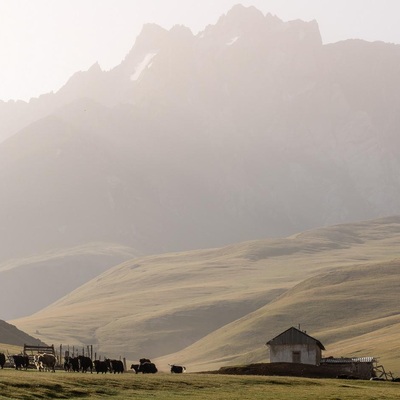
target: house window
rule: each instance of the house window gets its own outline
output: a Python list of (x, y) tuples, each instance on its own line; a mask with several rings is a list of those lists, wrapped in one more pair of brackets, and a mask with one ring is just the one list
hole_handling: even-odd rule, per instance
[(299, 351), (293, 351), (292, 354), (292, 362), (295, 363), (301, 363), (301, 352)]

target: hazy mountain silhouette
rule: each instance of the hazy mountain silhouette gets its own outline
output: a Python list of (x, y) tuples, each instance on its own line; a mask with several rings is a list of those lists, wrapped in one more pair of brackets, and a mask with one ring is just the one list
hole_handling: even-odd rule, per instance
[(181, 25), (168, 31), (153, 24), (145, 25), (126, 58), (111, 71), (102, 71), (97, 63), (86, 72), (77, 72), (59, 91), (30, 101), (0, 103), (0, 138), (4, 139), (0, 146), (0, 262), (62, 248), (70, 248), (94, 242), (115, 243), (131, 248), (132, 253), (155, 253), (218, 246), (239, 241), (290, 234), (314, 227), (400, 213), (398, 198), (400, 193), (399, 160), (397, 153), (400, 99), (400, 49), (398, 45), (351, 40), (328, 45), (322, 44), (317, 22), (282, 21), (277, 17), (238, 5), (197, 35)]

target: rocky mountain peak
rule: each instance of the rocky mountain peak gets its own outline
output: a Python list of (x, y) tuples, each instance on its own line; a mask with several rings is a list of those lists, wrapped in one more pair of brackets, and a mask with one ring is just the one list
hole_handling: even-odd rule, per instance
[(206, 28), (205, 33), (207, 35), (213, 35), (220, 36), (226, 34), (234, 34), (241, 35), (258, 30), (265, 24), (264, 16), (261, 11), (252, 6), (248, 7), (238, 4), (225, 14), (221, 16), (215, 25), (211, 25)]
[(245, 23), (264, 20), (264, 16), (262, 12), (253, 6), (246, 7), (241, 4), (237, 4), (230, 9), (226, 14), (220, 17), (218, 23), (224, 22), (225, 23), (232, 23), (238, 25)]
[(294, 20), (286, 23), (287, 36), (291, 38), (292, 41), (301, 44), (307, 43), (313, 46), (322, 46), (322, 40), (318, 24), (316, 20), (314, 20), (307, 22), (300, 20)]
[(98, 62), (97, 62), (93, 64), (88, 70), (89, 73), (94, 74), (103, 72)]
[(238, 4), (229, 11), (225, 15), (221, 16), (215, 25), (210, 25), (198, 36), (208, 39), (211, 43), (228, 44), (233, 44), (240, 38), (245, 38), (251, 42), (251, 47), (257, 43), (260, 49), (267, 47), (280, 47), (284, 52), (287, 47), (298, 46), (303, 49), (305, 45), (318, 47), (322, 45), (322, 41), (318, 25), (316, 21), (307, 22), (299, 20), (285, 22), (268, 12), (264, 17), (262, 12), (252, 6), (248, 7)]
[(138, 35), (132, 48), (120, 65), (113, 70), (113, 74), (121, 76), (125, 79), (129, 79), (135, 72), (138, 66), (148, 54), (153, 54), (157, 53), (159, 49), (163, 47), (168, 35), (168, 30), (165, 29), (154, 23), (144, 25), (139, 35)]
[(147, 23), (149, 24), (144, 24), (141, 31), (137, 37), (135, 41), (135, 46), (139, 46), (150, 45), (156, 42), (157, 43), (161, 38), (161, 40), (165, 37), (168, 32), (169, 31), (154, 23)]

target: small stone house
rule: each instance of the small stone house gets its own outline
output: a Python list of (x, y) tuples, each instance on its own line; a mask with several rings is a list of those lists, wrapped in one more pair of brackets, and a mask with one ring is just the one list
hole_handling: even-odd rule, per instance
[(320, 341), (310, 336), (304, 332), (294, 327), (291, 327), (266, 343), (270, 351), (270, 362), (273, 363), (282, 362), (289, 363), (304, 364), (319, 365), (322, 357), (322, 352), (325, 348)]

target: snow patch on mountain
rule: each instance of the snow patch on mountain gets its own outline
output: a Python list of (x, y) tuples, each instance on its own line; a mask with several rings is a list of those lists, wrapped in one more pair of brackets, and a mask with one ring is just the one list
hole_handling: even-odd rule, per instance
[(225, 44), (229, 46), (235, 43), (239, 38), (239, 36), (235, 36), (237, 37), (234, 37), (229, 41)]
[(133, 81), (137, 81), (139, 78), (141, 74), (145, 69), (150, 67), (152, 59), (156, 56), (157, 52), (153, 52), (145, 55), (143, 59), (140, 63), (138, 63), (135, 69), (135, 72), (131, 75), (130, 79)]

